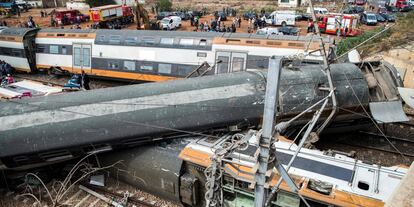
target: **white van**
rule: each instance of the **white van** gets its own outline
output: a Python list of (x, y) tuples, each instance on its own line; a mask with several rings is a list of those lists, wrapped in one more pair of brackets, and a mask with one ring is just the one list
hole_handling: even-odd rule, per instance
[(270, 25), (276, 25), (287, 26), (287, 25), (294, 26), (295, 24), (296, 11), (274, 11), (265, 19), (266, 23)]
[(279, 32), (278, 28), (272, 27), (266, 27), (264, 28), (258, 29), (256, 33), (256, 34), (261, 35), (283, 35), (283, 33), (281, 32)]
[(162, 29), (169, 30), (174, 30), (181, 27), (181, 18), (177, 16), (169, 16), (164, 18), (160, 21)]
[[(325, 8), (318, 7), (314, 7), (314, 11), (316, 15), (324, 15), (328, 14), (328, 10)], [(307, 13), (306, 11), (307, 14), (311, 14), (311, 11), (309, 6), (307, 9)]]

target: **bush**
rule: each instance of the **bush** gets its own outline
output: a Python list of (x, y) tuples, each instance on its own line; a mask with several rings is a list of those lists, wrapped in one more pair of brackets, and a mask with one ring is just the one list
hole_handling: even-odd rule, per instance
[[(364, 32), (360, 35), (355, 37), (347, 37), (346, 39), (342, 39), (337, 46), (337, 55), (339, 56), (363, 42), (370, 38), (385, 28), (383, 27), (378, 27), (378, 28)], [(389, 36), (389, 31), (387, 32), (385, 32), (373, 39), (384, 38), (388, 36)], [(370, 43), (365, 43), (368, 44)]]
[(158, 8), (158, 11), (172, 11), (172, 3), (168, 0), (157, 0), (156, 4)]

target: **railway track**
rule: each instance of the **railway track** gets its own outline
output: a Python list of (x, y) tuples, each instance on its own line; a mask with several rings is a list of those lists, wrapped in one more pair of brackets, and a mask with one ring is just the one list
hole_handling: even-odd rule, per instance
[[(129, 197), (126, 199), (127, 203), (122, 203), (123, 198), (125, 201), (125, 194), (127, 187), (121, 189), (125, 190), (115, 190), (114, 186), (108, 187), (98, 187), (85, 183), (81, 185), (104, 196), (110, 200), (118, 203), (123, 207), (149, 207), (172, 206), (174, 205), (159, 199), (152, 199), (146, 195), (129, 193)], [(72, 190), (68, 194), (60, 203), (59, 206), (86, 207), (114, 206), (88, 193), (77, 186), (74, 186)], [(21, 193), (16, 191), (8, 191), (4, 192), (4, 189), (0, 189), (0, 206), (9, 207), (13, 206), (28, 207), (39, 207), (39, 205), (33, 197), (25, 196)], [(51, 206), (49, 196), (44, 189), (39, 195), (36, 191), (35, 195), (42, 203), (42, 207)], [(55, 192), (49, 189), (52, 197), (55, 197)], [(46, 185), (50, 187), (50, 183)]]

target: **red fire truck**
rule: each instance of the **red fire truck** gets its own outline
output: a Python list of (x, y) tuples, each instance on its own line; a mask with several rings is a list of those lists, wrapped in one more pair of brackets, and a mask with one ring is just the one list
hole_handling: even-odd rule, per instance
[(80, 11), (76, 10), (54, 10), (54, 11), (52, 14), (53, 21), (54, 21), (59, 25), (65, 25), (77, 23), (85, 22), (89, 21), (89, 15), (82, 14)]
[(326, 15), (325, 15), (319, 19), (318, 25), (324, 33), (337, 35), (340, 31), (341, 36), (345, 35), (345, 29), (347, 26), (348, 30), (346, 36), (356, 36), (361, 34), (361, 30), (357, 28), (358, 26), (358, 22), (359, 20), (358, 15), (348, 14), (339, 14), (331, 13)]
[(108, 5), (104, 6), (96, 7), (90, 9), (90, 16), (92, 21), (101, 28), (111, 28), (116, 27), (122, 25), (126, 25), (130, 23), (134, 22), (134, 17), (132, 8), (130, 6), (120, 5)]

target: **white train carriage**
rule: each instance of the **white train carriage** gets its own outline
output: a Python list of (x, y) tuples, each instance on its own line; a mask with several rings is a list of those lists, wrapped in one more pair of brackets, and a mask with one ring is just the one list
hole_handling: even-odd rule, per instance
[(4, 28), (0, 30), (0, 59), (10, 64), (14, 68), (19, 71), (28, 72), (33, 72), (36, 68), (36, 60), (33, 52), (35, 47), (34, 39), (36, 34), (37, 29), (17, 28)]
[[(319, 43), (310, 37), (284, 36), (278, 36), (274, 35), (268, 36), (249, 34), (223, 33), (210, 33), (149, 31), (123, 30), (77, 30), (43, 29), (38, 32), (36, 39), (36, 56), (37, 68), (60, 68), (72, 73), (79, 73), (83, 70), (92, 76), (120, 79), (148, 81), (162, 81), (185, 77), (202, 64), (207, 63), (215, 68), (207, 74), (243, 71), (250, 69), (263, 69), (268, 67), (268, 58), (273, 55), (280, 56), (290, 56), (319, 49)], [(305, 56), (307, 60), (313, 61), (322, 59), (319, 53), (315, 52), (311, 55)], [(330, 43), (330, 39), (325, 39), (326, 43)]]
[(91, 54), (95, 36), (94, 30), (71, 30), (49, 29), (44, 29), (39, 31), (36, 38), (36, 52), (37, 68), (59, 68), (74, 73), (79, 73), (83, 70), (90, 73), (91, 71)]

